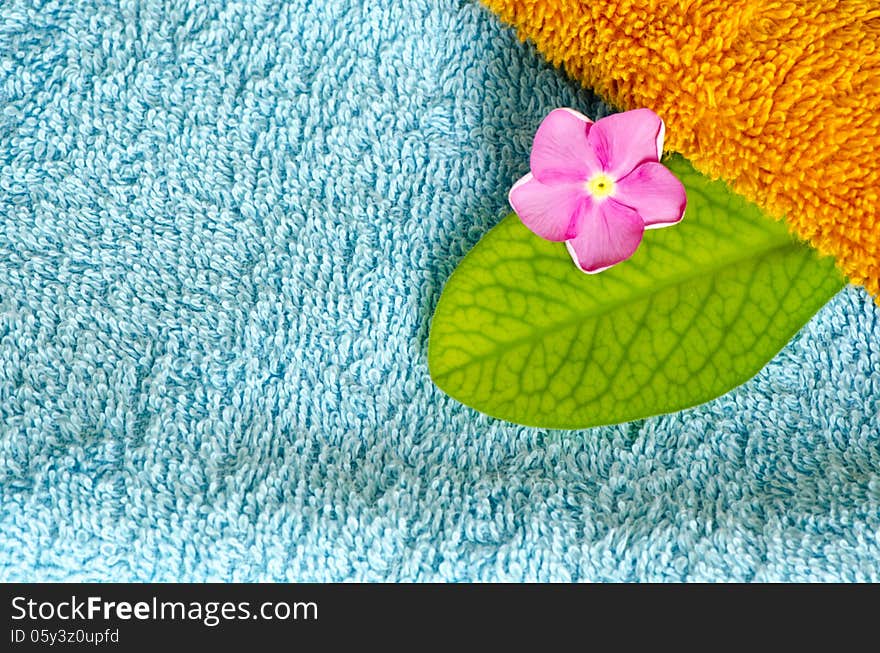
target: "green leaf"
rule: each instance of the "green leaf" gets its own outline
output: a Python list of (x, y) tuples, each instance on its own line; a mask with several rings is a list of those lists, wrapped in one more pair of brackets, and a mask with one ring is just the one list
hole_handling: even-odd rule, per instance
[(563, 244), (544, 241), (530, 232), (513, 213), (476, 244), (450, 278), (435, 310), (429, 339), (428, 360), (433, 381), (450, 396), (488, 415), (530, 426), (576, 428), (627, 421), (695, 406), (725, 393), (755, 375), (845, 283), (833, 262), (792, 237), (784, 224), (767, 218), (756, 206), (730, 191), (723, 182), (712, 181), (695, 171), (687, 161), (676, 155), (664, 162), (684, 182), (689, 202), (683, 222), (675, 226), (648, 232), (634, 257), (599, 275), (585, 275), (576, 269)]

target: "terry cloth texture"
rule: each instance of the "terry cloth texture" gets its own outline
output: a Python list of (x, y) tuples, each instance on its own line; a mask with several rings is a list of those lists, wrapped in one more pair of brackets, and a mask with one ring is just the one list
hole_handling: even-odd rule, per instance
[(846, 289), (754, 380), (721, 399), (683, 413), (612, 427), (567, 433), (518, 427), (479, 415), (442, 394), (430, 381), (425, 358), (429, 320), (443, 284), (465, 253), (507, 212), (506, 191), (527, 170), (531, 137), (552, 108), (571, 105), (598, 119), (607, 109), (557, 72), (478, 4), (430, 0), (150, 3), (52, 2), (33, 10), (33, 0), (0, 5), (0, 225), (0, 579), (9, 580), (880, 580), (880, 311), (862, 289)]
[(826, 254), (832, 254), (853, 283), (864, 285), (880, 301), (880, 108), (880, 3), (873, 0), (598, 0), (485, 0), (504, 20), (517, 26), (522, 37), (531, 39), (549, 59), (620, 108), (650, 107), (663, 117), (668, 126), (666, 146), (687, 156), (701, 172), (728, 180), (735, 189), (777, 217), (785, 217), (796, 233)]

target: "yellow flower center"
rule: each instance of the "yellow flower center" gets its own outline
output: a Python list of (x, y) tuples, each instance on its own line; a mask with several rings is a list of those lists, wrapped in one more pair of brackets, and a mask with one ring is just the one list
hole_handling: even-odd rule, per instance
[(597, 173), (586, 182), (586, 189), (595, 199), (603, 199), (613, 195), (615, 191), (615, 183), (613, 179), (604, 173)]

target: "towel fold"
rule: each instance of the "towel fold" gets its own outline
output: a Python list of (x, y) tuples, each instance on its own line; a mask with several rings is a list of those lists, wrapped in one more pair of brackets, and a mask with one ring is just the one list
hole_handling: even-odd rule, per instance
[(521, 37), (531, 39), (546, 57), (620, 108), (650, 107), (667, 121), (667, 147), (685, 155), (703, 173), (729, 181), (734, 189), (776, 217), (784, 217), (799, 236), (813, 244), (821, 253), (833, 255), (851, 282), (863, 285), (876, 297), (880, 294), (880, 224), (877, 217), (880, 185), (880, 41), (880, 5), (874, 0), (680, 0), (676, 2), (649, 0), (484, 0), (503, 20), (517, 27)]

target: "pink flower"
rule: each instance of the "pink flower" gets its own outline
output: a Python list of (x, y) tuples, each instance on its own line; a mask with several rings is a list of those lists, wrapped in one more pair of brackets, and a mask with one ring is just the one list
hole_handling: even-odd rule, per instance
[(665, 128), (661, 119), (651, 110), (641, 109), (610, 115), (595, 122), (572, 109), (553, 110), (542, 122), (535, 135), (530, 161), (531, 172), (515, 183), (509, 194), (510, 204), (527, 227), (542, 238), (558, 242), (565, 241), (569, 252), (580, 269), (588, 273), (600, 272), (630, 257), (640, 244), (645, 229), (666, 227), (682, 220), (686, 202), (684, 186), (659, 160), (662, 151)]

